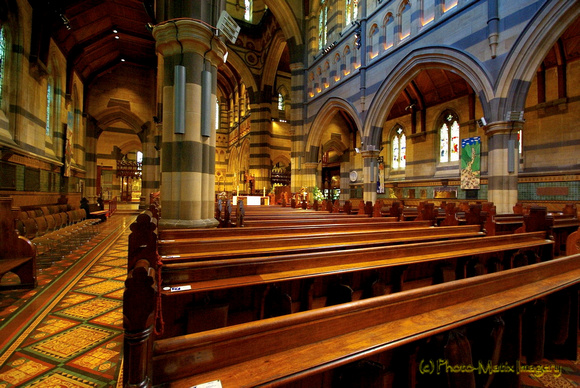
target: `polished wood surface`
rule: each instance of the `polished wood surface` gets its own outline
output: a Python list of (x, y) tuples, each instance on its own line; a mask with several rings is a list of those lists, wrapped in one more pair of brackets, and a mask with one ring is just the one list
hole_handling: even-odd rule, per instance
[(205, 332), (156, 341), (153, 352), (154, 382), (167, 383), (174, 387), (187, 387), (219, 379), (224, 386), (251, 387), (260, 385), (275, 386), (365, 357), (478, 320), (537, 299), (580, 283), (580, 254), (516, 269), (342, 305)]

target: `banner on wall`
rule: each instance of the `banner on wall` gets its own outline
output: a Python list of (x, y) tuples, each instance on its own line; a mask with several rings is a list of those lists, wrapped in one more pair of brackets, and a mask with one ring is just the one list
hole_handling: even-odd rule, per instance
[(480, 170), (481, 136), (462, 139), (461, 166), (461, 189), (469, 190), (470, 189), (480, 189)]

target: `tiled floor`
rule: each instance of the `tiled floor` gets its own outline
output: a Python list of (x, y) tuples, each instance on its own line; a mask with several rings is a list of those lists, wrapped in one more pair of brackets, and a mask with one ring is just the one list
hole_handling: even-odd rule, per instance
[(131, 214), (113, 215), (101, 227), (100, 233), (82, 247), (66, 257), (54, 262), (40, 258), (38, 272), (39, 286), (33, 290), (0, 291), (0, 388), (21, 387), (116, 387), (122, 385), (122, 298), (126, 268), (128, 227), (136, 216)]

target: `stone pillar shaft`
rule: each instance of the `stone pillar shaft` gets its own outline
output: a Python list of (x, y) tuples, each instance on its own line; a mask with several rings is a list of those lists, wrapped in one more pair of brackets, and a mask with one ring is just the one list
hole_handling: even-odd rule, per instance
[[(485, 128), (488, 139), (488, 201), (493, 202), (496, 207), (496, 213), (509, 213), (513, 212), (513, 206), (517, 203), (518, 197), (518, 167), (517, 134), (523, 123), (519, 122), (502, 122), (489, 123)], [(510, 163), (509, 158), (513, 158), (511, 166), (513, 166), (513, 171), (509, 170)], [(515, 140), (513, 143), (508, 140)]]
[[(213, 31), (206, 25), (192, 19), (177, 19), (158, 24), (153, 31), (157, 50), (163, 57), (163, 82), (162, 89), (163, 111), (162, 142), (162, 176), (161, 197), (162, 215), (161, 226), (168, 228), (173, 227), (188, 228), (216, 226), (218, 222), (214, 219), (215, 163), (215, 105), (217, 82), (217, 67), (223, 60), (226, 49), (225, 44), (215, 36)], [(177, 65), (185, 67), (185, 130), (183, 134), (174, 133), (174, 72)], [(201, 118), (204, 113), (201, 109), (202, 89), (202, 71), (211, 71), (210, 129), (210, 137), (201, 136)]]

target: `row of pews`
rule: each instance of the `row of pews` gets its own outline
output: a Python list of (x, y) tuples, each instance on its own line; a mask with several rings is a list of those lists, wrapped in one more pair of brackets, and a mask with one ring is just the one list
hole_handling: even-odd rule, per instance
[[(251, 226), (197, 230), (158, 230), (159, 209), (154, 207), (138, 216), (129, 238), (128, 271), (124, 300), (125, 351), (124, 376), (126, 386), (162, 386), (189, 387), (218, 380), (223, 387), (281, 386), (286, 387), (327, 387), (518, 386), (519, 373), (492, 373), (488, 366), (515, 365), (530, 367), (544, 357), (558, 356), (576, 360), (578, 321), (578, 285), (580, 281), (579, 232), (570, 233), (567, 256), (555, 258), (544, 211), (532, 210), (524, 219), (525, 228), (516, 233), (488, 236), (484, 231), (485, 215), (480, 206), (472, 206), (462, 216), (466, 223), (442, 227), (430, 220), (403, 221), (398, 217), (363, 217), (272, 206), (246, 209), (245, 222), (256, 221)], [(455, 373), (453, 368), (468, 365), (481, 366), (484, 372)]]

